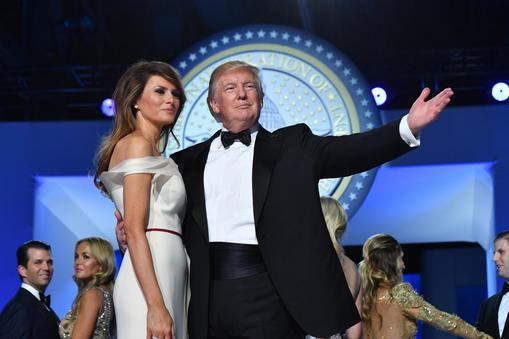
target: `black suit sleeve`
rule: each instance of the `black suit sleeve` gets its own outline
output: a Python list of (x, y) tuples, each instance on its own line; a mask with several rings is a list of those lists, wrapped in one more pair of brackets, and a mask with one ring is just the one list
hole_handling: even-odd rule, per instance
[(343, 177), (371, 169), (397, 157), (413, 149), (402, 140), (399, 131), (399, 126), (400, 120), (398, 120), (367, 132), (341, 136), (335, 136), (321, 137), (313, 135), (307, 126), (303, 125), (302, 142), (305, 148), (309, 150), (310, 156), (314, 156), (316, 160), (316, 172), (319, 179), (326, 178)]
[(170, 155), (170, 158), (176, 163), (178, 167), (180, 172), (183, 173), (184, 171), (184, 165), (185, 161), (183, 161), (183, 153), (184, 152), (180, 151)]
[(484, 325), (484, 314), (485, 302), (482, 302), (480, 306), (475, 324), (476, 328), (482, 331), (485, 326)]
[(0, 338), (19, 339), (30, 339), (32, 338), (31, 334), (32, 332), (31, 323), (32, 325), (31, 317), (28, 310), (24, 307), (20, 307), (19, 305), (10, 305), (9, 309), (4, 310), (1, 317), (0, 322)]
[[(477, 329), (486, 333), (490, 335), (494, 338), (500, 338), (498, 327), (498, 306), (499, 302), (500, 294), (496, 294), (483, 302), (480, 306), (477, 318), (475, 325)], [(502, 337), (506, 338), (507, 336)]]

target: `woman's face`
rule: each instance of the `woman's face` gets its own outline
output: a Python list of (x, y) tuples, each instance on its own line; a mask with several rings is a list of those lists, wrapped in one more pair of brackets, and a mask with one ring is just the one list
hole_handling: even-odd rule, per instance
[(74, 264), (75, 274), (76, 279), (82, 281), (87, 281), (91, 279), (95, 274), (101, 271), (101, 268), (95, 257), (91, 254), (90, 246), (88, 242), (82, 242), (76, 248)]
[(136, 101), (137, 108), (144, 119), (160, 128), (163, 126), (171, 124), (175, 122), (176, 115), (180, 107), (180, 100), (181, 94), (175, 85), (158, 75), (154, 75), (150, 77), (145, 86), (141, 97)]
[(401, 253), (398, 257), (397, 262), (398, 273), (402, 275), (405, 268), (405, 264), (403, 260), (404, 253), (402, 251)]

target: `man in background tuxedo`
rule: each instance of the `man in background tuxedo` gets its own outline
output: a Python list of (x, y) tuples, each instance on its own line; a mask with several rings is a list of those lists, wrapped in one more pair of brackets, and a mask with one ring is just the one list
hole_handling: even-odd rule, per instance
[(494, 241), (494, 251), (493, 260), (496, 266), (499, 276), (506, 280), (502, 291), (492, 296), (483, 302), (480, 307), (476, 326), (479, 330), (484, 332), (496, 339), (509, 339), (509, 327), (508, 323), (509, 301), (509, 274), (509, 231), (505, 231), (498, 234)]
[(49, 296), (44, 296), (44, 293), (51, 280), (53, 272), (53, 260), (51, 254), (51, 247), (43, 242), (33, 240), (24, 244), (17, 249), (18, 272), (22, 283), (20, 288), (17, 293), (7, 304), (0, 315), (0, 339), (59, 339), (58, 326), (59, 321), (58, 317), (50, 307), (49, 302)]

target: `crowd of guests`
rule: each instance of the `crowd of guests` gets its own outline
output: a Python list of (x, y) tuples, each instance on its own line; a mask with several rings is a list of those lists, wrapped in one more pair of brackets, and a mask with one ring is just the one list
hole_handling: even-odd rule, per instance
[[(345, 254), (340, 241), (346, 229), (347, 216), (340, 204), (334, 199), (322, 196), (321, 201), (326, 224), (347, 281), (363, 321), (349, 328), (342, 334), (335, 335), (330, 338), (341, 338), (356, 339), (361, 338), (372, 339), (385, 338), (406, 339), (415, 338), (417, 333), (417, 321), (420, 320), (441, 330), (466, 338), (491, 338), (492, 336), (482, 332), (492, 333), (484, 328), (479, 330), (458, 317), (436, 309), (417, 294), (410, 284), (403, 282), (403, 271), (405, 267), (402, 247), (395, 238), (387, 234), (377, 234), (372, 236), (364, 243), (362, 251), (363, 260), (359, 264), (358, 268)], [(505, 232), (508, 246), (509, 232)]]
[[(436, 309), (415, 292), (411, 285), (402, 281), (404, 266), (402, 247), (394, 237), (386, 234), (376, 234), (369, 238), (363, 246), (363, 259), (358, 266), (346, 256), (340, 241), (346, 229), (347, 215), (336, 200), (328, 197), (321, 197), (321, 203), (329, 233), (350, 290), (363, 320), (341, 333), (326, 337), (331, 339), (386, 338), (416, 338), (418, 320), (460, 337), (469, 338), (506, 338), (509, 331), (505, 331), (509, 295), (504, 295), (509, 289), (506, 282), (503, 291), (486, 300), (480, 307), (477, 328), (467, 323), (458, 317)], [(116, 328), (112, 297), (116, 266), (112, 245), (106, 240), (95, 237), (80, 239), (76, 244), (74, 258), (74, 273), (73, 278), (79, 289), (69, 311), (60, 322), (50, 305), (49, 296), (44, 295), (53, 275), (53, 263), (50, 246), (40, 241), (29, 241), (17, 249), (18, 271), (22, 284), (18, 292), (5, 307), (0, 316), (0, 338), (86, 338), (103, 339), (116, 338)], [(502, 278), (509, 279), (509, 232), (502, 232), (495, 238), (495, 251), (493, 259)]]
[[(104, 138), (97, 155), (96, 186), (112, 199), (117, 209), (117, 239), (125, 254), (114, 287), (115, 263), (111, 244), (99, 238), (84, 238), (76, 244), (74, 277), (79, 290), (68, 314), (59, 322), (44, 293), (54, 271), (50, 246), (37, 241), (29, 242), (18, 249), (18, 271), (23, 283), (17, 294), (6, 306), (0, 316), (0, 338), (111, 338), (126, 339), (303, 338), (307, 333), (322, 338), (414, 338), (416, 331), (415, 321), (421, 320), (466, 338), (496, 338), (487, 327), (480, 332), (457, 317), (437, 310), (402, 281), (403, 253), (397, 241), (389, 235), (375, 235), (365, 242), (360, 270), (346, 255), (339, 241), (346, 226), (346, 217), (336, 200), (322, 199), (321, 207), (317, 187), (319, 179), (348, 176), (378, 166), (419, 146), (421, 129), (432, 123), (449, 103), (453, 93), (449, 87), (428, 100), (430, 90), (426, 87), (403, 118), (371, 131), (344, 136), (315, 136), (304, 123), (269, 132), (258, 123), (264, 95), (258, 68), (243, 61), (229, 61), (218, 66), (211, 74), (207, 102), (212, 115), (223, 127), (209, 139), (175, 153), (169, 159), (162, 156), (186, 100), (183, 86), (177, 72), (167, 63), (142, 61), (131, 66), (118, 81), (113, 96), (116, 113), (112, 132)], [(505, 252), (501, 248), (497, 266), (504, 273)], [(486, 306), (486, 317), (493, 315), (492, 306)]]
[(50, 245), (40, 241), (32, 240), (20, 246), (17, 250), (18, 273), (22, 282), (21, 286), (17, 293), (6, 305), (0, 315), (0, 338), (5, 339), (10, 338), (14, 339), (21, 338), (61, 339), (80, 338), (109, 339), (114, 337), (115, 327), (112, 294), (115, 279), (116, 265), (115, 257), (112, 245), (105, 239), (94, 237), (81, 239), (76, 243), (74, 257), (74, 273), (72, 277), (78, 288), (78, 292), (68, 312), (61, 321), (52, 309), (50, 303), (50, 296), (44, 294), (51, 280), (54, 268)]

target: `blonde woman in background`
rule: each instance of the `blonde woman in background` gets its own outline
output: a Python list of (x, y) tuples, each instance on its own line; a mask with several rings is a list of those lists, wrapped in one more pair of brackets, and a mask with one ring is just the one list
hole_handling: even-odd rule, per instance
[(480, 331), (458, 317), (439, 310), (427, 302), (415, 292), (410, 284), (402, 282), (402, 273), (405, 267), (403, 260), (403, 252), (399, 243), (392, 236), (385, 234), (378, 234), (368, 238), (363, 247), (363, 260), (360, 264), (360, 271), (363, 291), (361, 316), (363, 325), (363, 331), (366, 339), (390, 338), (395, 339), (410, 339), (415, 338), (417, 331), (417, 320), (423, 321), (439, 329), (464, 338), (478, 338), (487, 339), (492, 337)]
[[(361, 308), (361, 285), (360, 276), (357, 269), (357, 265), (348, 257), (345, 255), (345, 251), (340, 242), (346, 230), (347, 223), (348, 219), (346, 213), (337, 200), (329, 197), (320, 197), (321, 205), (328, 231), (335, 250), (337, 254), (347, 281), (349, 288), (359, 312)], [(346, 330), (342, 337), (350, 339), (358, 339), (362, 337), (362, 326), (360, 322)], [(341, 338), (340, 334), (330, 338)]]
[(75, 248), (74, 263), (74, 269), (75, 273), (73, 277), (78, 286), (78, 293), (72, 304), (71, 309), (60, 323), (59, 330), (61, 338), (66, 339), (92, 338), (97, 339), (108, 339), (112, 337), (114, 317), (112, 298), (112, 293), (116, 268), (115, 258), (113, 248), (109, 242), (101, 238), (89, 237), (78, 241)]

